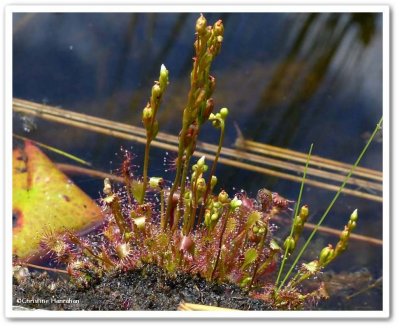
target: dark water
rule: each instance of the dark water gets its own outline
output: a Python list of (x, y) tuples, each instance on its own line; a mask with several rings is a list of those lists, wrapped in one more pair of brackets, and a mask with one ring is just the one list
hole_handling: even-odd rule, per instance
[[(237, 135), (233, 122), (238, 124), (245, 138), (307, 153), (310, 144), (314, 142), (314, 154), (349, 163), (354, 162), (382, 114), (382, 14), (290, 13), (210, 13), (205, 16), (210, 23), (220, 18), (224, 20), (225, 32), (222, 51), (213, 64), (213, 74), (217, 79), (217, 89), (214, 95), (216, 108), (229, 107), (230, 114), (225, 145), (232, 146)], [(13, 96), (130, 124), (141, 125), (141, 112), (148, 99), (153, 81), (158, 78), (159, 67), (163, 62), (170, 71), (170, 83), (159, 113), (160, 131), (176, 134), (180, 131), (181, 113), (186, 100), (192, 63), (194, 23), (199, 15), (186, 13), (168, 14), (64, 14), (34, 14), (14, 14), (13, 49)], [(122, 140), (38, 119), (27, 123), (31, 131), (26, 133), (27, 122), (14, 115), (14, 132), (70, 152), (93, 163), (94, 168), (106, 171), (117, 168), (122, 159), (118, 152), (121, 146), (134, 150), (138, 166), (142, 163), (143, 146)], [(382, 203), (342, 195), (324, 224), (341, 229), (354, 208), (359, 208), (360, 222), (356, 232), (382, 239)], [(220, 165), (217, 172), (220, 182), (219, 187), (229, 190), (243, 188), (252, 196), (263, 187), (276, 191), (290, 199), (297, 199), (299, 184), (252, 172)], [(382, 275), (382, 249), (378, 247), (355, 241), (348, 251), (332, 268), (336, 272), (369, 272), (375, 280)], [(311, 206), (313, 222), (317, 221), (333, 197), (334, 193), (313, 187), (306, 187), (303, 201)], [(329, 303), (330, 309), (382, 309), (381, 291), (377, 289), (359, 296), (356, 301), (345, 303)], [(382, 145), (378, 137), (372, 144), (361, 164), (372, 169), (382, 170)], [(75, 181), (93, 197), (97, 197), (102, 187), (102, 181), (78, 176)], [(154, 148), (152, 153), (150, 173), (157, 176), (164, 173), (162, 162), (165, 153)], [(316, 240), (317, 247), (308, 254), (311, 259), (328, 242), (335, 243), (337, 239), (320, 235)], [(216, 144), (218, 135), (211, 127), (206, 127), (199, 139)]]

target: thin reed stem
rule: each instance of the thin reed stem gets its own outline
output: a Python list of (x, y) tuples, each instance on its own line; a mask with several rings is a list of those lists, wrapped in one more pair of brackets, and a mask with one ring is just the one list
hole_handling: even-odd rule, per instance
[(315, 227), (307, 240), (301, 249), (295, 260), (284, 278), (278, 288), (278, 292), (282, 288), (285, 283), (294, 269), (302, 255), (309, 245), (316, 232), (317, 232), (319, 227), (323, 222), (338, 198), (346, 184), (348, 180), (359, 163), (364, 156), (366, 151), (377, 133), (381, 128), (381, 124), (384, 118), (381, 118), (376, 126), (375, 130), (370, 137), (367, 143), (363, 149), (344, 180), (341, 186), (332, 200), (328, 207)]
[[(303, 189), (305, 180), (310, 159), (313, 147), (313, 144), (311, 144), (303, 174), (302, 181), (295, 210), (293, 218), (292, 226), (291, 227), (290, 238), (292, 238), (293, 237), (294, 227), (295, 220), (298, 214), (302, 197)], [(282, 261), (280, 267), (278, 275), (275, 284), (275, 290), (277, 286), (278, 286), (280, 278), (286, 262), (289, 250), (289, 245), (287, 245), (285, 249), (285, 253)]]

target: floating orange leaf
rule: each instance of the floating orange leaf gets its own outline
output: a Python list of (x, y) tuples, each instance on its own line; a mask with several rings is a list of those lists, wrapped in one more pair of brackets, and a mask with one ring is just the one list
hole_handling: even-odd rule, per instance
[(14, 149), (13, 154), (13, 253), (23, 258), (33, 255), (37, 252), (43, 231), (50, 228), (54, 231), (61, 231), (65, 229), (76, 231), (88, 229), (101, 219), (101, 211), (92, 199), (81, 190), (51, 162), (46, 155), (30, 142), (26, 140), (24, 149)]

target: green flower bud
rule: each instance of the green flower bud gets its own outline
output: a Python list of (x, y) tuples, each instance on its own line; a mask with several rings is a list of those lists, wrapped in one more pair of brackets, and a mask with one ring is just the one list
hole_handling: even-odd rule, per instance
[(217, 178), (214, 174), (211, 178), (211, 184), (210, 182), (211, 189), (212, 191), (217, 183)]
[(342, 231), (340, 236), (340, 240), (345, 242), (349, 239), (350, 235), (350, 232), (347, 226), (346, 225), (343, 231)]
[(258, 234), (260, 228), (256, 225), (254, 225), (252, 229), (253, 232), (257, 234)]
[(340, 240), (336, 245), (335, 249), (334, 253), (335, 251), (335, 256), (337, 256), (344, 252), (347, 248), (348, 244), (347, 241), (344, 241)]
[(309, 215), (309, 209), (307, 205), (303, 205), (300, 210), (300, 211), (299, 215), (301, 219), (305, 222), (307, 219)]
[(150, 125), (152, 120), (153, 114), (153, 110), (150, 105), (149, 102), (143, 110), (142, 119), (142, 121), (143, 123), (146, 128), (149, 128)]
[(222, 205), (218, 200), (217, 202), (213, 202), (213, 208), (217, 210), (221, 208), (222, 206)]
[(327, 264), (333, 259), (334, 255), (334, 250), (331, 244), (329, 244), (329, 245), (321, 250), (319, 258), (319, 263), (324, 266), (325, 265)]
[(224, 27), (222, 21), (223, 20), (219, 20), (214, 24), (213, 28), (214, 34), (217, 36), (223, 36), (224, 32)]
[(152, 88), (151, 97), (155, 100), (160, 98), (158, 97), (160, 97), (162, 93), (160, 85), (157, 81), (153, 86)]
[(224, 192), (226, 191), (221, 191), (218, 196), (218, 201), (223, 204), (229, 202), (229, 197), (228, 193)]
[(292, 253), (295, 248), (296, 244), (296, 243), (293, 237), (289, 236), (288, 236), (284, 242), (284, 248), (285, 250), (288, 249), (288, 253)]
[(197, 165), (200, 170), (202, 169), (205, 163), (205, 156), (203, 156), (197, 161)]
[(238, 208), (242, 205), (242, 201), (240, 200), (235, 196), (234, 199), (231, 200), (230, 205), (230, 206), (232, 210), (236, 210)]
[(169, 73), (164, 64), (161, 65), (159, 81), (161, 90), (161, 92), (165, 92), (164, 91), (169, 82)]
[(294, 220), (294, 225), (295, 229), (302, 229), (304, 225), (304, 223), (301, 217), (300, 216), (296, 216), (296, 218)]
[(221, 123), (220, 120), (216, 119), (212, 121), (212, 125), (216, 128), (218, 129), (221, 127)]
[(355, 229), (357, 225), (355, 221), (351, 220), (349, 220), (347, 226), (349, 231), (351, 232)]
[(202, 35), (206, 33), (207, 23), (207, 21), (205, 17), (201, 14), (199, 18), (197, 19), (195, 28), (196, 32), (200, 35)]
[(220, 111), (220, 116), (224, 121), (225, 119), (229, 113), (229, 110), (228, 109), (224, 107), (225, 108), (221, 108)]
[(197, 179), (197, 181), (196, 185), (198, 192), (205, 192), (206, 188), (207, 187), (206, 182), (204, 178), (201, 178)]
[(356, 208), (351, 215), (350, 218), (351, 221), (356, 222), (358, 219), (358, 211)]
[(163, 188), (164, 184), (164, 179), (161, 177), (151, 177), (149, 180), (149, 186), (154, 189), (159, 189)]
[(207, 209), (205, 212), (204, 219), (205, 224), (207, 227), (210, 226), (211, 222), (211, 214), (210, 210)]
[(215, 221), (218, 220), (219, 216), (218, 213), (215, 213), (211, 215), (211, 221)]

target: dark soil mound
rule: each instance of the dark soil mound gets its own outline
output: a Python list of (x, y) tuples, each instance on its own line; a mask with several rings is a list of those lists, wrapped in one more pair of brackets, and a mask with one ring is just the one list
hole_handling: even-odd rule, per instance
[(47, 273), (34, 271), (24, 279), (19, 282), (14, 279), (13, 288), (13, 304), (34, 309), (63, 310), (171, 310), (177, 310), (178, 305), (183, 301), (193, 303), (243, 310), (269, 310), (267, 304), (262, 301), (249, 298), (244, 291), (235, 285), (210, 283), (203, 278), (190, 276), (186, 274), (179, 273), (172, 277), (166, 274), (159, 268), (152, 266), (147, 266), (142, 269), (108, 276), (103, 278), (91, 287), (84, 289), (79, 289), (67, 279), (63, 279), (59, 277), (50, 277)]

